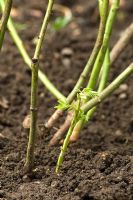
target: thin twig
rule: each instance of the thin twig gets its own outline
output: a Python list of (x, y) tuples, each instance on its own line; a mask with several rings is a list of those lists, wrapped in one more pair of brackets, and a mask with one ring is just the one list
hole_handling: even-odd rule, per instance
[(48, 120), (45, 124), (45, 127), (49, 129), (51, 129), (59, 118), (63, 115), (63, 110), (57, 109)]
[(128, 28), (127, 26), (127, 28), (122, 34), (120, 37), (120, 38), (117, 42), (112, 50), (110, 55), (111, 59), (111, 64), (113, 64), (121, 53), (123, 52), (123, 49), (125, 49), (127, 45), (128, 45), (130, 41), (133, 37), (133, 24), (132, 22)]
[(61, 139), (63, 134), (67, 131), (70, 125), (72, 118), (72, 113), (69, 112), (67, 115), (67, 116), (64, 123), (63, 124), (54, 135), (51, 140), (50, 139), (49, 145), (52, 146), (56, 144), (57, 144), (57, 142)]

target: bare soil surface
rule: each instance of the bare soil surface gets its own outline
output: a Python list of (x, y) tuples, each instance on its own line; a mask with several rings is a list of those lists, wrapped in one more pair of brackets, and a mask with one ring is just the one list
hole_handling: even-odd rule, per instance
[[(52, 129), (51, 134), (42, 128), (39, 130), (35, 153), (35, 175), (28, 177), (23, 174), (23, 167), (26, 153), (26, 149), (28, 138), (28, 132), (22, 126), (22, 121), (29, 112), (30, 96), (30, 79), (31, 75), (30, 70), (24, 63), (15, 46), (7, 33), (3, 50), (0, 54), (0, 199), (7, 200), (133, 200), (133, 76), (126, 81), (126, 90), (120, 88), (99, 107), (93, 118), (81, 133), (80, 138), (76, 143), (70, 145), (60, 171), (60, 175), (55, 175), (55, 166), (60, 150), (60, 145), (53, 147), (49, 147), (48, 144), (54, 132)], [(83, 68), (91, 51), (95, 41), (99, 19), (98, 19), (95, 8), (95, 1), (81, 0), (75, 1), (57, 1), (71, 8), (74, 16), (74, 21), (65, 28), (55, 33), (49, 30), (41, 56), (41, 69), (46, 72), (51, 81), (66, 95), (71, 91)], [(19, 11), (18, 16), (14, 17), (17, 22), (22, 23), (26, 23), (27, 28), (23, 30), (18, 30), (31, 57), (33, 56), (34, 48), (33, 39), (38, 34), (46, 3), (44, 0), (36, 1), (20, 1), (14, 0), (15, 11)], [(56, 101), (52, 96), (39, 81), (39, 118), (38, 123), (44, 123), (53, 112)], [(125, 7), (119, 13), (111, 41), (111, 47), (116, 42), (120, 35), (122, 30), (128, 26), (133, 20), (133, 11), (132, 0), (128, 0)], [(111, 69), (110, 82), (133, 61), (133, 40), (131, 42)], [(62, 55), (63, 48), (70, 48), (73, 54), (68, 58)]]

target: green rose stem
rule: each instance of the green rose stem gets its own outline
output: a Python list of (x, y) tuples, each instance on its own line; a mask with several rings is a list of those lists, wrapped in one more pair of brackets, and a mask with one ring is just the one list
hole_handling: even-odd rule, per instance
[(2, 18), (0, 22), (0, 50), (1, 50), (4, 38), (5, 33), (6, 31), (7, 23), (9, 18), (12, 5), (12, 0), (6, 0), (5, 4), (5, 8), (2, 10), (4, 10), (3, 13)]
[[(116, 90), (120, 85), (121, 84), (127, 79), (129, 75), (133, 74), (133, 63), (131, 63), (116, 79), (107, 87), (100, 93), (99, 93), (98, 97), (96, 97), (92, 99), (81, 107), (82, 111), (84, 111), (85, 115), (89, 111), (94, 107), (101, 103), (102, 102)], [(62, 164), (65, 152), (66, 152), (68, 144), (69, 144), (70, 137), (72, 133), (74, 128), (73, 123), (74, 119), (75, 121), (75, 115), (74, 117), (71, 124), (65, 139), (64, 142), (62, 149), (61, 147), (61, 152), (58, 158), (57, 164), (56, 167), (56, 173), (60, 172), (59, 171), (59, 169)]]
[[(100, 70), (102, 63), (103, 65), (104, 55), (105, 54), (107, 47), (108, 43), (105, 48), (105, 44), (105, 43), (109, 42), (104, 39), (110, 36), (110, 35), (106, 33), (110, 33), (111, 34), (106, 27), (106, 20), (108, 24), (108, 19), (107, 19), (109, 7), (109, 2), (105, 2), (104, 0), (100, 6), (100, 12), (101, 24), (103, 25), (104, 29), (102, 27), (102, 32), (100, 29), (97, 39), (96, 44), (94, 47), (94, 52), (99, 51), (95, 54), (94, 55), (96, 56), (94, 61), (93, 59), (93, 51), (92, 54), (92, 59), (94, 66), (93, 68), (98, 68), (99, 66), (99, 70)], [(54, 146), (61, 137), (63, 132), (61, 131), (67, 129), (69, 126), (70, 119), (67, 123), (66, 121), (65, 124), (60, 128), (64, 128), (56, 132), (56, 135), (55, 133), (52, 139), (51, 139), (49, 144), (52, 146), (53, 144)], [(55, 120), (60, 116), (58, 115), (63, 113), (63, 111), (61, 110), (57, 110), (52, 116), (49, 120), (46, 125), (46, 127), (52, 127), (55, 122)], [(75, 127), (73, 135), (72, 133), (73, 138), (71, 137), (72, 141), (74, 139), (76, 139), (78, 131), (78, 127), (80, 131), (80, 128), (84, 125), (81, 125), (85, 122), (83, 120), (79, 120), (81, 121)], [(73, 92), (78, 91), (78, 89), (80, 89), (81, 85), (78, 88), (77, 86), (76, 91), (74, 87), (74, 90), (70, 94), (67, 99), (67, 102), (70, 103), (73, 98), (71, 98), (71, 94), (72, 94), (73, 97)], [(95, 80), (98, 76), (98, 73), (93, 73), (95, 74), (91, 76), (91, 80), (92, 79), (94, 78), (92, 76), (96, 75)], [(90, 88), (93, 89), (96, 84), (97, 81), (95, 81), (93, 87), (92, 84)], [(99, 48), (97, 48), (99, 43), (99, 39), (98, 38), (100, 34), (100, 39), (101, 37)], [(88, 62), (89, 63), (91, 59), (91, 56)], [(111, 15), (112, 17), (112, 13), (110, 10)], [(106, 15), (105, 12), (105, 8), (106, 10)], [(103, 51), (104, 49), (106, 50), (104, 51)], [(100, 52), (102, 53), (100, 54), (99, 52)], [(101, 51), (102, 48), (103, 50)], [(111, 25), (110, 27), (112, 27)], [(96, 50), (95, 48), (96, 46)], [(89, 87), (88, 85), (87, 87)], [(70, 96), (70, 100), (69, 98)], [(95, 63), (97, 64), (94, 64)], [(84, 74), (84, 71), (83, 72)], [(79, 80), (80, 82), (80, 79)]]
[(32, 73), (31, 90), (31, 98), (30, 115), (30, 127), (29, 138), (27, 150), (26, 160), (24, 168), (26, 173), (31, 173), (34, 165), (34, 150), (36, 137), (37, 131), (37, 96), (38, 80), (38, 59), (33, 58), (32, 61), (32, 66), (31, 64), (32, 69)]
[[(117, 11), (119, 7), (119, 0), (115, 0), (117, 1), (113, 1), (113, 3), (111, 7), (107, 21), (102, 45), (95, 62), (87, 87), (93, 89), (95, 88), (100, 71), (104, 61), (104, 59), (106, 52), (106, 50), (108, 55), (109, 53), (107, 50), (109, 42), (110, 37), (111, 35), (113, 24), (115, 20)], [(58, 173), (59, 168), (63, 161), (63, 158), (72, 134), (75, 126), (73, 126), (73, 120), (72, 122), (69, 129), (65, 139), (64, 142), (61, 152), (59, 156), (56, 168), (56, 173)], [(91, 117), (93, 114), (96, 108), (97, 107), (92, 106), (90, 109), (86, 110), (87, 105), (86, 107), (82, 109), (82, 106), (81, 109), (86, 113), (87, 117)], [(78, 134), (84, 123), (84, 119), (81, 118), (78, 122), (77, 120), (77, 127), (75, 128)], [(106, 82), (106, 80), (103, 81), (103, 79), (101, 79), (101, 84), (99, 87), (100, 92), (105, 86)], [(107, 68), (103, 68), (107, 73), (105, 73), (105, 75), (103, 71), (103, 77), (104, 79), (108, 76), (108, 70), (105, 69)], [(101, 9), (101, 5), (100, 8), (100, 12), (101, 18), (102, 20), (102, 15), (104, 12), (105, 11)], [(99, 97), (95, 98), (99, 101), (101, 101), (100, 94)], [(87, 115), (87, 112), (89, 110), (89, 114)], [(74, 121), (75, 117), (75, 115), (73, 119)], [(84, 105), (83, 105), (84, 107), (87, 103)], [(88, 101), (91, 102), (91, 101), (92, 100)], [(108, 57), (107, 58), (108, 60)]]
[[(119, 56), (121, 53), (129, 43), (131, 40), (133, 36), (133, 23), (130, 23), (132, 24), (128, 26), (125, 31), (123, 31), (122, 35), (116, 43), (112, 50), (110, 54), (110, 66), (112, 66), (112, 65)], [(63, 135), (64, 131), (65, 131), (69, 128), (70, 124), (70, 123), (68, 122), (72, 120), (69, 118), (72, 118), (68, 116), (67, 120), (65, 120), (65, 124), (63, 124), (59, 130), (58, 129), (59, 135), (57, 132), (56, 136), (57, 135), (58, 138), (62, 138), (60, 137)], [(53, 142), (51, 139), (50, 145), (55, 144), (56, 142), (55, 140), (53, 144)], [(58, 112), (58, 109), (55, 113), (55, 118), (56, 116), (56, 112)], [(54, 119), (52, 119), (51, 120), (50, 124), (53, 120), (54, 123)], [(61, 113), (60, 112), (59, 110), (59, 113), (60, 114), (63, 114)], [(54, 114), (52, 115), (53, 117), (54, 118)], [(58, 136), (58, 135), (61, 136), (59, 137)]]
[(127, 29), (123, 31), (120, 38), (116, 44), (115, 45), (110, 55), (110, 58), (112, 62), (112, 64), (115, 62), (118, 57), (123, 51), (129, 43), (133, 37), (133, 23), (132, 23), (126, 28)]
[(79, 98), (77, 109), (75, 109), (74, 113), (75, 111), (73, 118), (69, 129), (65, 139), (63, 145), (61, 149), (61, 152), (58, 159), (56, 167), (56, 173), (58, 173), (59, 168), (63, 161), (64, 156), (65, 152), (66, 152), (70, 137), (75, 126), (80, 114), (80, 106), (81, 106), (80, 104), (81, 102)]
[[(119, 7), (119, 0), (115, 0), (117, 1), (114, 1), (111, 7), (107, 21), (107, 22), (104, 35), (103, 42), (102, 46), (97, 57), (96, 61), (92, 70), (92, 71), (87, 87), (93, 89), (95, 89), (98, 77), (100, 76), (100, 71), (104, 61), (104, 65), (106, 65), (106, 64), (109, 65), (110, 59), (108, 47), (109, 46), (109, 42), (111, 35), (114, 22), (115, 22), (116, 16), (117, 11)], [(109, 68), (105, 66), (102, 70), (103, 71), (105, 70), (105, 81), (104, 79), (104, 75), (103, 77), (101, 80), (103, 84), (101, 84), (100, 88), (104, 89), (107, 79), (106, 78), (109, 75), (106, 72), (110, 71), (106, 69)], [(104, 3), (100, 0), (99, 1), (99, 11), (102, 18), (102, 3)], [(102, 73), (104, 74), (104, 72)]]
[(34, 150), (36, 137), (37, 129), (37, 98), (38, 80), (38, 72), (39, 58), (41, 50), (41, 49), (44, 39), (46, 33), (47, 27), (52, 9), (54, 0), (49, 0), (48, 6), (46, 12), (41, 29), (35, 51), (34, 56), (32, 60), (31, 66), (32, 74), (31, 91), (31, 107), (30, 105), (31, 117), (30, 127), (29, 140), (27, 149), (27, 153), (25, 165), (25, 171), (28, 173), (32, 172), (32, 171), (34, 164)]
[[(68, 96), (66, 100), (69, 103), (71, 103), (74, 99), (77, 93), (78, 89), (80, 89), (83, 85), (85, 81), (88, 76), (90, 70), (93, 66), (94, 64), (100, 49), (103, 41), (103, 37), (106, 25), (107, 15), (108, 17), (108, 12), (109, 0), (103, 0), (102, 7), (103, 12), (102, 13), (102, 17), (100, 19), (100, 23), (97, 38), (94, 47), (86, 65), (77, 82), (75, 86), (71, 92)], [(63, 113), (63, 111), (58, 109), (57, 109), (45, 125), (48, 128), (52, 128), (55, 123), (58, 119)]]
[[(72, 119), (72, 113), (68, 113), (68, 114), (64, 123), (58, 130), (54, 135), (52, 139), (50, 140), (49, 145), (52, 146), (56, 144), (62, 137), (62, 136), (68, 129), (71, 123)], [(110, 60), (109, 51), (107, 48), (107, 50), (103, 66), (103, 70), (101, 78), (99, 87), (98, 92), (98, 93), (102, 91), (106, 86), (106, 84), (108, 79), (110, 64)], [(79, 120), (79, 122), (77, 122), (73, 130), (71, 135), (70, 140), (72, 142), (76, 141), (78, 137), (81, 130), (85, 123), (84, 120)], [(87, 114), (87, 119), (90, 120), (94, 113), (96, 109), (97, 108), (92, 108)]]
[[(116, 18), (117, 11), (119, 7), (119, 0), (115, 0), (117, 1), (113, 1), (113, 3), (111, 7), (107, 21), (107, 22), (104, 35), (103, 42), (102, 46), (100, 50), (93, 68), (92, 71), (87, 87), (93, 89), (95, 89), (100, 72), (102, 66), (104, 61), (105, 54), (107, 50), (112, 31), (112, 28)], [(77, 123), (77, 127), (76, 125), (73, 134), (72, 132), (71, 140), (73, 141), (77, 138), (80, 131), (83, 126), (84, 122), (84, 120), (82, 119), (78, 122)], [(93, 108), (87, 115), (88, 119), (90, 119), (93, 115), (95, 111), (96, 108)], [(99, 9), (101, 17), (103, 12), (101, 7), (102, 5), (101, 1), (99, 1)], [(102, 83), (104, 83), (104, 84), (100, 85), (100, 86), (99, 90), (104, 89), (105, 86), (105, 82), (102, 78)], [(106, 73), (106, 67), (104, 67), (103, 70), (105, 70), (105, 75)], [(107, 61), (107, 58), (106, 59)], [(104, 75), (104, 72), (103, 73)]]
[[(104, 61), (102, 69), (102, 73), (98, 89), (98, 94), (105, 88), (108, 80), (110, 67), (110, 62), (109, 49), (107, 49), (107, 50)], [(76, 141), (79, 136), (79, 134), (82, 128), (92, 117), (96, 109), (96, 107), (93, 108), (87, 112), (86, 117), (87, 121), (82, 120), (82, 119), (78, 121), (73, 130), (72, 134), (70, 138), (71, 143), (72, 142)]]
[[(110, 54), (110, 66), (112, 66), (112, 65), (119, 56), (121, 53), (129, 43), (131, 40), (133, 36), (133, 23), (130, 23), (132, 24), (128, 26), (125, 31), (123, 31), (122, 35), (116, 43), (112, 50)], [(51, 138), (50, 145), (53, 145), (57, 143), (59, 139), (61, 139), (63, 134), (67, 131), (70, 125), (72, 119), (72, 115), (69, 115), (68, 113), (67, 119), (66, 117), (65, 123), (61, 125), (60, 129), (55, 133), (55, 138), (56, 136), (57, 140), (53, 140), (54, 138), (53, 136), (52, 140)], [(75, 134), (74, 136), (72, 135), (70, 139), (71, 141), (75, 141), (78, 136), (79, 131), (80, 133), (81, 127), (82, 129), (81, 123), (77, 123), (77, 124), (74, 129)], [(88, 115), (88, 119), (90, 118)]]
[(67, 148), (70, 138), (71, 135), (76, 122), (76, 114), (75, 114), (70, 126), (70, 127), (67, 134), (62, 147), (61, 146), (61, 150), (57, 163), (56, 168), (55, 172), (56, 171), (57, 174), (58, 172), (60, 167), (63, 161), (64, 155), (67, 149)]
[(98, 55), (90, 77), (89, 82), (87, 86), (88, 87), (93, 89), (95, 86), (97, 81), (98, 75), (99, 77), (100, 70), (102, 66), (104, 59), (105, 54), (109, 43), (110, 37), (112, 32), (112, 28), (116, 18), (117, 11), (119, 7), (119, 4), (120, 0), (115, 0), (112, 5), (109, 14), (107, 21), (105, 32), (104, 34), (103, 43)]
[[(32, 62), (26, 50), (22, 41), (17, 32), (12, 19), (11, 18), (10, 16), (9, 19), (7, 26), (10, 34), (20, 53), (25, 63), (31, 68), (31, 62)], [(50, 92), (52, 94), (58, 99), (66, 100), (64, 99), (66, 99), (64, 95), (58, 91), (56, 87), (52, 84), (45, 74), (40, 70), (38, 72), (38, 76), (40, 80)], [(1, 10), (4, 10), (4, 6), (5, 6), (4, 0), (0, 0), (0, 6)]]

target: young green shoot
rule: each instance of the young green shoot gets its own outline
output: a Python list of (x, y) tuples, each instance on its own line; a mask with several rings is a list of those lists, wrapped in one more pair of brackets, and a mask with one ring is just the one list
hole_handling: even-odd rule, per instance
[(58, 173), (59, 169), (62, 164), (65, 152), (66, 152), (68, 144), (69, 144), (70, 137), (75, 126), (75, 125), (81, 116), (82, 111), (80, 110), (81, 104), (81, 99), (79, 95), (77, 95), (78, 97), (78, 101), (72, 104), (70, 104), (72, 105), (68, 108), (74, 110), (74, 114), (73, 119), (71, 123), (70, 127), (68, 131), (62, 147), (61, 146), (61, 151), (59, 156), (58, 159), (56, 167), (56, 173)]
[[(71, 134), (72, 134), (74, 128), (78, 121), (82, 120), (86, 120), (86, 115), (88, 111), (89, 111), (102, 102), (116, 90), (132, 73), (133, 75), (133, 63), (131, 63), (115, 80), (101, 92), (96, 96), (82, 106), (78, 106), (76, 110), (74, 107), (74, 115), (69, 129), (64, 141), (63, 145), (61, 149), (60, 155), (59, 155), (56, 167), (56, 173), (59, 173), (59, 169), (62, 164), (65, 152), (66, 152), (68, 144), (69, 144)], [(80, 103), (81, 105), (81, 100)]]

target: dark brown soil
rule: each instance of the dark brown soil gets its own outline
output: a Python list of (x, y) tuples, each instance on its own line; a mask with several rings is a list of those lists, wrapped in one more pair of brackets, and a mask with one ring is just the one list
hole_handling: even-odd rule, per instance
[[(55, 174), (55, 166), (60, 150), (60, 146), (53, 147), (49, 147), (48, 143), (53, 134), (42, 130), (39, 134), (36, 146), (35, 157), (35, 175), (31, 177), (23, 176), (23, 168), (28, 137), (27, 131), (23, 129), (22, 124), (23, 119), (29, 113), (30, 89), (30, 71), (23, 62), (16, 48), (7, 33), (3, 50), (0, 56), (0, 132), (5, 138), (0, 137), (0, 199), (7, 200), (106, 200), (133, 200), (133, 91), (133, 76), (126, 81), (128, 87), (124, 94), (124, 98), (121, 98), (119, 89), (98, 108), (96, 113), (92, 120), (82, 132), (80, 138), (75, 144), (71, 144), (68, 150), (59, 176)], [(71, 2), (72, 1), (64, 1), (72, 10), (76, 20), (66, 28), (57, 33), (49, 33), (46, 42), (41, 58), (41, 67), (61, 92), (62, 90), (66, 96), (70, 92), (85, 64), (93, 46), (95, 40), (98, 20), (95, 14), (95, 1), (81, 0)], [(41, 21), (40, 17), (34, 16), (33, 8), (43, 14), (44, 0), (36, 1), (20, 1), (14, 0), (14, 6), (20, 11), (19, 15), (15, 20), (20, 23), (27, 23), (28, 28), (20, 32), (22, 38), (31, 57), (34, 50), (33, 38), (38, 33)], [(40, 82), (39, 84), (39, 123), (44, 123), (49, 116), (53, 113), (53, 107), (57, 102), (44, 87)], [(119, 14), (118, 21), (115, 26), (114, 37), (111, 43), (111, 47), (115, 43), (121, 32), (133, 19), (133, 13), (132, 0), (128, 1), (126, 8)], [(112, 66), (110, 80), (111, 80), (130, 64), (133, 59), (133, 40), (120, 57), (116, 63)], [(67, 61), (61, 56), (61, 52), (64, 47), (70, 47), (73, 51), (73, 56)], [(80, 5), (82, 9), (78, 9)]]

